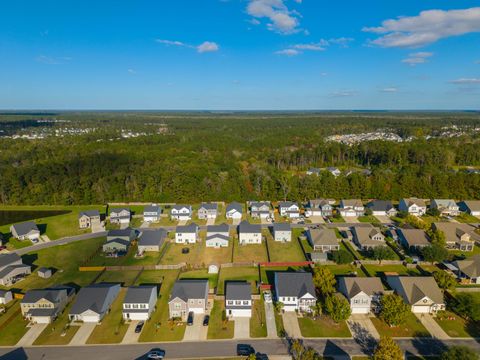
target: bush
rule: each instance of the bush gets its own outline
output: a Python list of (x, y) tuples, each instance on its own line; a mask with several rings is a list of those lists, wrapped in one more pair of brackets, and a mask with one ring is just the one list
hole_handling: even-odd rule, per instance
[(480, 300), (477, 300), (472, 294), (466, 293), (458, 293), (454, 299), (449, 302), (449, 306), (452, 311), (466, 319), (476, 321), (480, 321)]
[(340, 249), (342, 250), (332, 252), (332, 260), (338, 264), (348, 264), (353, 262), (354, 260), (354, 258), (352, 254), (346, 250)]
[(478, 360), (479, 357), (475, 351), (465, 346), (453, 346), (448, 349), (448, 351), (444, 352), (441, 357), (442, 360)]

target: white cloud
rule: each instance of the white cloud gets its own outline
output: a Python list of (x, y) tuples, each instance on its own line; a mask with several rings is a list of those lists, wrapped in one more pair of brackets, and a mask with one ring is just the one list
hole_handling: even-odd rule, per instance
[(291, 56), (295, 56), (301, 53), (301, 52), (295, 49), (294, 49), (288, 48), (290, 49), (279, 50), (281, 51), (276, 51), (275, 54), (279, 55), (283, 55), (291, 57)]
[(301, 50), (320, 51), (322, 51), (327, 50), (323, 44), (319, 43), (311, 43), (309, 44), (295, 44), (290, 47), (296, 49)]
[(70, 57), (54, 57), (43, 55), (39, 55), (35, 60), (38, 62), (49, 65), (58, 65), (63, 64), (73, 59)]
[(419, 16), (404, 17), (400, 17), (383, 21), (381, 26), (377, 27), (364, 27), (363, 31), (382, 35), (369, 43), (373, 45), (384, 47), (401, 47), (412, 48), (421, 47), (435, 42), (441, 39), (453, 36), (457, 36), (474, 32), (480, 32), (480, 7), (455, 10), (429, 10), (420, 12)]
[(428, 62), (428, 58), (430, 58), (434, 54), (430, 52), (416, 52), (418, 53), (413, 53), (409, 54), (407, 58), (403, 59), (402, 62), (407, 64), (411, 66), (414, 66)]
[(208, 41), (206, 41), (204, 42), (198, 46), (197, 47), (197, 51), (200, 53), (211, 52), (215, 52), (219, 50), (219, 47), (217, 43)]
[(126, 71), (130, 74), (136, 74), (137, 73), (136, 70), (135, 70), (131, 68)]
[(328, 73), (326, 72), (321, 72), (320, 75), (321, 76), (323, 77), (328, 75)]
[[(285, 0), (249, 0), (246, 10), (248, 14), (254, 18), (266, 18), (270, 21), (267, 25), (268, 29), (285, 34), (293, 33), (299, 31), (298, 27), (299, 25), (299, 18), (301, 15), (297, 12), (289, 10), (285, 4)], [(302, 0), (295, 0), (296, 3), (300, 4)]]
[(480, 84), (480, 78), (458, 78), (460, 79), (456, 79), (449, 82), (453, 84), (464, 85), (473, 85)]
[(306, 51), (324, 51), (333, 44), (342, 47), (347, 47), (348, 43), (355, 39), (343, 37), (341, 38), (321, 39), (317, 42), (311, 43), (301, 43), (290, 45), (286, 49), (276, 52), (277, 54), (280, 53), (288, 54), (289, 50), (298, 50), (293, 54), (296, 55), (300, 54)]
[(379, 91), (386, 93), (394, 93), (398, 92), (398, 88), (394, 87), (387, 87), (382, 89)]
[(162, 44), (170, 46), (187, 47), (192, 47), (192, 46), (179, 41), (175, 41), (162, 39), (156, 39), (155, 41)]
[(331, 93), (330, 96), (333, 97), (350, 97), (356, 95), (356, 92), (351, 90), (342, 90), (340, 91), (336, 91)]

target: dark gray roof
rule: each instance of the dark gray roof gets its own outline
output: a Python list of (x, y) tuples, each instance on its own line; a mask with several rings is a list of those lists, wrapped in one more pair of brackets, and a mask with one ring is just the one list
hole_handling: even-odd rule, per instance
[(151, 212), (160, 213), (160, 207), (156, 205), (149, 205), (144, 207), (144, 213), (147, 212)]
[(4, 278), (5, 277), (13, 272), (17, 273), (15, 274), (25, 273), (27, 269), (30, 270), (31, 270), (31, 266), (23, 264), (18, 264), (20, 265), (12, 265), (4, 267), (0, 272), (0, 278)]
[(130, 228), (125, 228), (127, 229), (117, 229), (109, 230), (107, 234), (107, 237), (121, 237), (130, 236), (134, 230)]
[(247, 220), (243, 221), (239, 224), (239, 232), (242, 233), (261, 233), (261, 225), (257, 224), (250, 224)]
[(176, 232), (179, 233), (196, 233), (198, 230), (198, 225), (195, 223), (190, 223), (192, 224), (181, 226), (177, 226), (176, 228)]
[(273, 226), (273, 230), (276, 231), (291, 231), (291, 227), (289, 223), (274, 223)]
[(207, 226), (207, 233), (228, 233), (229, 231), (229, 225), (224, 223), (223, 223), (219, 225), (211, 225)]
[(4, 298), (6, 295), (6, 294), (10, 292), (9, 290), (0, 290), (0, 298)]
[(36, 271), (40, 273), (44, 273), (46, 272), (51, 271), (51, 269), (47, 267), (41, 267)]
[(148, 303), (153, 293), (157, 292), (157, 286), (134, 286), (128, 288), (123, 303), (127, 304), (131, 304)]
[(366, 207), (371, 209), (373, 211), (388, 211), (394, 208), (392, 202), (387, 200), (373, 200), (366, 205)]
[(190, 210), (191, 208), (191, 206), (189, 205), (181, 204), (177, 204), (171, 207), (173, 208), (171, 209), (180, 210), (184, 208), (186, 208)]
[(31, 221), (27, 221), (27, 222), (20, 223), (12, 225), (16, 232), (19, 236), (27, 234), (31, 231), (38, 231), (39, 233), (39, 230), (35, 222)]
[(100, 214), (98, 210), (87, 210), (85, 211), (81, 211), (79, 214), (79, 218), (83, 216), (84, 215), (88, 217), (95, 217), (100, 216)]
[(113, 213), (118, 213), (123, 211), (124, 210), (128, 211), (129, 213), (130, 211), (130, 209), (125, 207), (121, 207), (123, 208), (114, 208), (110, 209), (110, 214)]
[(311, 273), (307, 272), (275, 272), (275, 280), (276, 290), (277, 296), (293, 296), (298, 298), (302, 297), (307, 293), (315, 297), (316, 297), (315, 289), (313, 283), (313, 278)]
[(7, 254), (0, 254), (0, 268), (6, 266), (7, 266), (21, 259), (21, 257), (15, 253), (11, 253)]
[(228, 212), (232, 210), (235, 210), (239, 212), (239, 213), (243, 213), (243, 207), (240, 203), (236, 202), (231, 202), (233, 203), (228, 204), (226, 208), (226, 212)]
[(200, 209), (205, 208), (203, 209), (210, 210), (217, 210), (218, 206), (216, 203), (202, 203), (199, 208)]
[(67, 289), (55, 289), (57, 290), (49, 289), (37, 289), (35, 290), (30, 290), (25, 293), (25, 295), (21, 301), (21, 303), (35, 303), (41, 299), (45, 299), (51, 302), (55, 303), (59, 302), (62, 298), (67, 296)]
[(279, 203), (279, 207), (290, 207), (294, 205), (296, 205), (296, 203), (291, 201), (282, 201)]
[(119, 244), (123, 245), (127, 247), (130, 245), (130, 241), (125, 240), (120, 238), (114, 238), (110, 240), (109, 240), (104, 243), (104, 246), (107, 245), (116, 243)]
[(76, 300), (71, 309), (69, 314), (81, 314), (87, 310), (91, 310), (99, 314), (105, 312), (109, 304), (105, 303), (110, 292), (113, 291), (117, 292), (121, 289), (119, 284), (111, 284), (101, 283), (87, 286), (82, 288), (77, 295)]
[(246, 282), (227, 282), (226, 284), (225, 295), (226, 300), (251, 300), (251, 287), (250, 283)]
[(163, 229), (159, 229), (157, 230), (147, 231), (143, 231), (140, 237), (139, 236), (138, 245), (141, 246), (161, 246), (163, 243), (167, 235), (167, 232)]
[(179, 298), (186, 302), (189, 299), (203, 299), (207, 297), (208, 293), (208, 280), (177, 280), (174, 285), (171, 295), (171, 299)]

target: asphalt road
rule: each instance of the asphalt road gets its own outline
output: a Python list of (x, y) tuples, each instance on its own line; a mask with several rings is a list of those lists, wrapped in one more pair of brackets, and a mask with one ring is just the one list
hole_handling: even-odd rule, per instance
[[(225, 357), (236, 355), (236, 344), (241, 343), (247, 343), (253, 346), (257, 351), (271, 355), (288, 355), (288, 347), (285, 340), (262, 339), (264, 340), (235, 341), (231, 340), (193, 342), (123, 345), (97, 345), (73, 347), (63, 346), (16, 348), (0, 348), (0, 360), (77, 360), (92, 359), (99, 360), (122, 359), (136, 360), (145, 359), (145, 354), (153, 348), (160, 348), (166, 350), (166, 357), (172, 359), (186, 358)], [(431, 355), (443, 353), (447, 346), (456, 345), (465, 345), (473, 348), (479, 353), (480, 345), (478, 340), (449, 340), (444, 342), (430, 338), (423, 339), (401, 339), (397, 341), (403, 350), (411, 354)], [(360, 355), (365, 354), (363, 346), (352, 339), (309, 339), (304, 341), (305, 345), (312, 347), (324, 356), (341, 356), (347, 353), (351, 355)], [(365, 348), (366, 353), (370, 351)]]

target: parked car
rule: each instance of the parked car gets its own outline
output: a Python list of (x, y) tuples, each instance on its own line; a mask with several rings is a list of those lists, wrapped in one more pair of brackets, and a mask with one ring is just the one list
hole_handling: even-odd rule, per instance
[(188, 315), (187, 322), (187, 326), (192, 326), (193, 324), (194, 318), (194, 314), (191, 310)]
[(267, 355), (267, 354), (257, 352), (255, 355), (256, 359), (257, 360), (269, 360), (268, 356)]
[(237, 355), (240, 356), (248, 356), (252, 354), (255, 354), (255, 350), (254, 349), (251, 345), (247, 344), (238, 344), (237, 347)]
[(203, 326), (208, 326), (209, 324), (209, 317), (210, 319), (209, 315), (205, 315), (203, 322)]
[(148, 352), (147, 357), (149, 359), (164, 359), (165, 355), (165, 351), (161, 349), (152, 349), (152, 350)]
[(140, 333), (144, 325), (144, 322), (142, 321), (136, 325), (135, 329), (135, 333)]
[(34, 244), (38, 243), (40, 241), (36, 238), (32, 238), (34, 239), (31, 239), (31, 242)]

